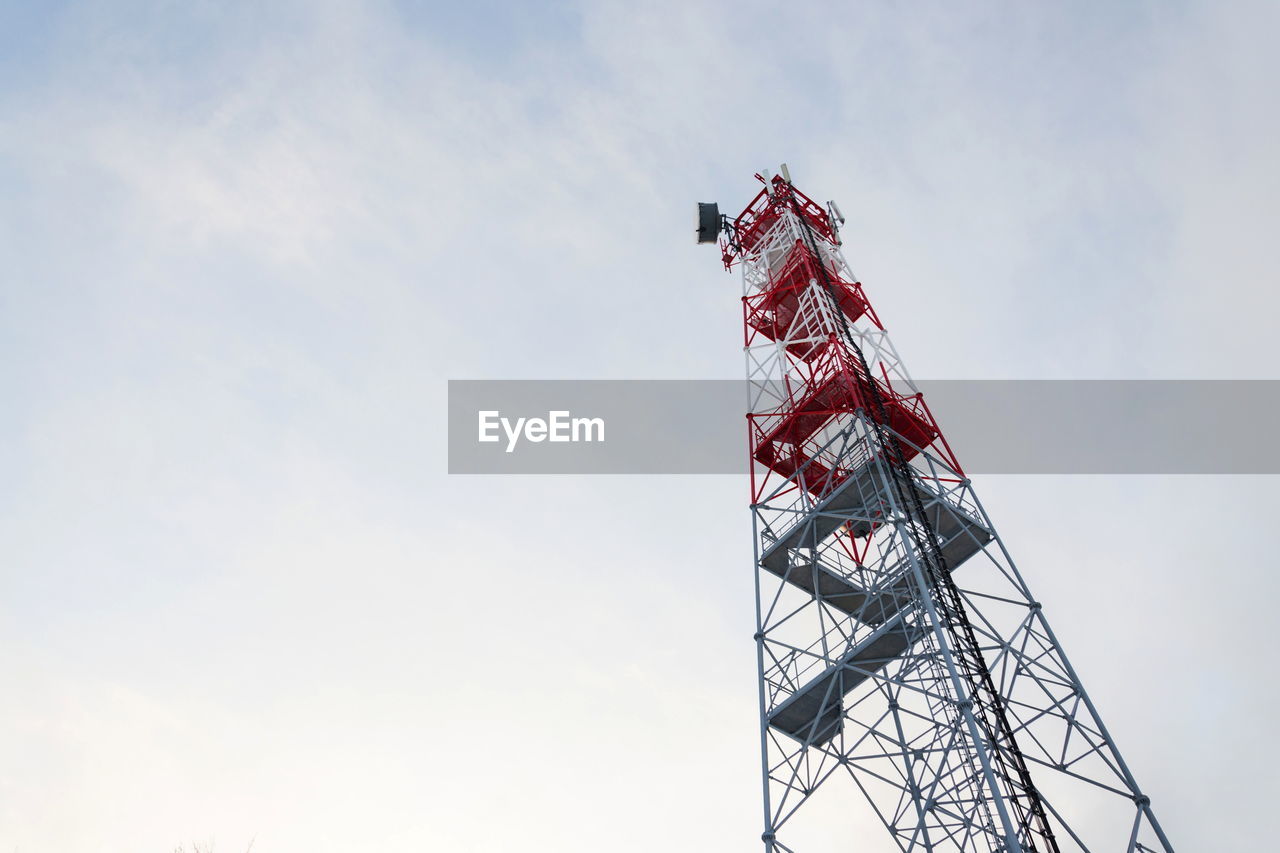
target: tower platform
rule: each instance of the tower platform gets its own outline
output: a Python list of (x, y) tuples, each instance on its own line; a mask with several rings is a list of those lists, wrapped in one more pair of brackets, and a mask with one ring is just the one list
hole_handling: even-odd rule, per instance
[[(789, 552), (801, 548), (814, 549), (836, 531), (846, 525), (854, 536), (862, 537), (870, 534), (873, 524), (883, 524), (885, 511), (889, 505), (886, 495), (890, 487), (876, 464), (869, 462), (836, 486), (832, 493), (817, 503), (810, 511), (787, 527), (760, 557), (759, 564), (777, 576), (786, 577), (789, 564)], [(927, 517), (942, 543), (941, 553), (949, 568), (954, 569), (992, 540), (992, 534), (982, 523), (918, 480), (913, 486)], [(792, 582), (812, 593), (821, 588), (812, 584), (808, 588), (798, 575)]]
[[(878, 466), (868, 463), (783, 533), (761, 557), (761, 567), (866, 625), (876, 626), (876, 631), (844, 654), (839, 661), (802, 686), (768, 716), (771, 726), (808, 745), (823, 745), (840, 731), (844, 696), (903, 653), (921, 636), (918, 630), (905, 624), (913, 579), (905, 560), (884, 573), (889, 580), (873, 589), (864, 588), (816, 559), (817, 547), (828, 537), (847, 524), (855, 535), (869, 535), (873, 517), (889, 505), (883, 491), (888, 487)], [(942, 555), (949, 570), (954, 571), (992, 540), (993, 534), (982, 523), (919, 480), (912, 485), (930, 523), (940, 540)]]
[(786, 700), (777, 706), (769, 716), (769, 722), (772, 727), (807, 745), (821, 745), (827, 743), (841, 731), (843, 716), (843, 697), (909, 649), (921, 637), (922, 629), (906, 623), (900, 613), (850, 650), (834, 665), (809, 681)]

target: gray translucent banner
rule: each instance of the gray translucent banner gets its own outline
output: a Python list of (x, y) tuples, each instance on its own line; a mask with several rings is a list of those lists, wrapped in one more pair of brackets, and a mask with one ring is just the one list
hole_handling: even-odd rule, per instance
[[(1280, 431), (1280, 381), (1220, 380), (936, 380), (917, 383), (954, 452), (968, 473), (1084, 474), (1280, 474), (1280, 453), (1271, 439)], [(458, 474), (740, 474), (747, 469), (747, 383), (734, 380), (450, 380), (448, 389), (449, 473)]]

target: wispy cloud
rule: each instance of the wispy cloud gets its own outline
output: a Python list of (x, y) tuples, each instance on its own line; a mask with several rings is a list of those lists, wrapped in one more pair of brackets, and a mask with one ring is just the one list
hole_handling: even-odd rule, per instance
[[(165, 850), (193, 836), (268, 850), (350, 850), (427, 843), (464, 850), (650, 848), (656, 830), (696, 849), (740, 849), (757, 842), (755, 718), (745, 489), (730, 481), (448, 479), (443, 472), (446, 377), (736, 377), (741, 372), (736, 286), (690, 238), (692, 201), (745, 202), (751, 172), (789, 159), (799, 181), (842, 202), (849, 255), (915, 373), (923, 377), (1272, 376), (1267, 228), (1276, 218), (1270, 11), (1261, 4), (1074, 10), (820, 4), (783, 13), (766, 5), (665, 3), (560, 5), (546, 15), (496, 4), (470, 14), (429, 4), (70, 4), (17, 26), (31, 37), (0, 95), (0, 385), (7, 397), (0, 526), (6, 547), (2, 673), (14, 697), (0, 718), (0, 843), (25, 849)], [(1259, 732), (1275, 672), (1265, 650), (1269, 497), (1265, 481), (992, 479), (983, 494), (1090, 686), (1184, 846), (1210, 847), (1268, 798), (1260, 773), (1244, 787), (1230, 755), (1269, 753)], [(1169, 744), (1221, 744), (1175, 763)]]

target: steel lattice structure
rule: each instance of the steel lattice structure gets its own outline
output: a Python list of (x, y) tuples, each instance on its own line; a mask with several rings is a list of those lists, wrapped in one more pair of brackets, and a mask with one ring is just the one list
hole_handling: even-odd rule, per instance
[(840, 251), (838, 208), (818, 205), (793, 186), (785, 176), (756, 176), (765, 186), (736, 219), (721, 218), (715, 206), (700, 205), (700, 242), (719, 238), (726, 269), (742, 268), (749, 410), (766, 853), (848, 846), (822, 842), (832, 813), (845, 813), (861, 801), (888, 831), (883, 849), (955, 851), (1172, 851), (1172, 847), (966, 477)]

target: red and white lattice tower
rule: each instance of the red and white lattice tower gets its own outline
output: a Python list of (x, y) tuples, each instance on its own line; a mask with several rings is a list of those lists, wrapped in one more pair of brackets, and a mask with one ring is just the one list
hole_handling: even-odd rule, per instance
[[(742, 270), (755, 543), (765, 851), (854, 850), (844, 833), (854, 826), (860, 851), (1169, 851), (1173, 849), (1025, 583), (840, 250), (837, 207), (814, 202), (793, 186), (783, 167), (735, 219), (722, 218), (714, 205), (700, 205), (699, 241), (720, 240), (725, 266)], [(878, 824), (887, 832), (857, 829)]]

